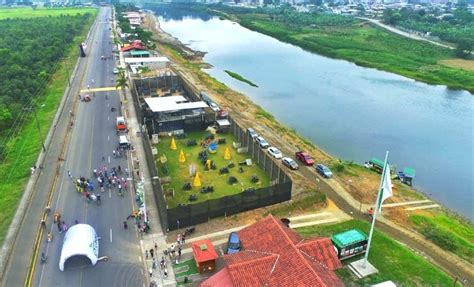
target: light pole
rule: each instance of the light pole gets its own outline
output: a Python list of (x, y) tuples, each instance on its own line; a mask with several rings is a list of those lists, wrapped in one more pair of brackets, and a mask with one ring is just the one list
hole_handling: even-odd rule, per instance
[[(37, 117), (36, 108), (34, 107), (30, 107), (32, 108), (25, 108), (22, 110), (30, 112), (33, 111), (35, 118), (39, 135), (41, 142), (43, 150), (43, 151), (47, 151), (46, 150), (42, 134), (39, 122)], [(44, 105), (40, 106), (43, 107)]]

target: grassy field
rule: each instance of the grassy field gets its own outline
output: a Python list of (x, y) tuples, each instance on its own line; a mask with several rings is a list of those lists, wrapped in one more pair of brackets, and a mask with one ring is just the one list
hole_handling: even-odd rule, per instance
[[(11, 221), (30, 175), (30, 167), (35, 163), (41, 148), (41, 146), (35, 121), (30, 121), (23, 129), (20, 136), (10, 142), (6, 149), (10, 152), (8, 161), (0, 163), (0, 189), (1, 193), (0, 200), (0, 244), (4, 239)], [(68, 57), (62, 62), (57, 71), (53, 76), (45, 91), (45, 96), (38, 98), (38, 106), (44, 106), (37, 110), (38, 119), (43, 133), (43, 137), (45, 137), (50, 127), (53, 120), (67, 84), (67, 74), (72, 72), (78, 56), (77, 45), (83, 41), (95, 17), (91, 17), (89, 23), (85, 23), (83, 32), (81, 36), (76, 37), (67, 53)], [(94, 16), (97, 10), (93, 10)]]
[[(398, 286), (453, 286), (454, 280), (442, 271), (421, 257), (382, 233), (375, 230), (369, 260), (380, 272), (363, 279), (358, 279), (346, 268), (337, 271), (338, 276), (348, 284), (352, 286), (366, 286), (369, 284), (379, 283), (387, 280), (391, 280)], [(358, 228), (368, 234), (370, 226), (368, 222), (354, 220), (332, 225), (321, 225), (302, 228), (297, 230), (301, 235), (306, 237), (317, 236), (327, 236), (353, 228)], [(344, 265), (354, 260), (360, 259), (361, 256), (344, 261)]]
[[(250, 154), (237, 154), (235, 149), (232, 148), (232, 142), (236, 140), (231, 134), (217, 135), (215, 139), (225, 138), (227, 143), (218, 145), (217, 153), (213, 154), (209, 154), (209, 159), (215, 162), (217, 169), (206, 171), (203, 164), (199, 160), (198, 155), (201, 150), (200, 143), (208, 133), (204, 131), (189, 133), (185, 139), (176, 139), (177, 150), (170, 150), (171, 137), (160, 138), (160, 143), (156, 145), (158, 152), (158, 157), (166, 155), (167, 161), (166, 165), (169, 171), (168, 175), (164, 172), (162, 163), (157, 160), (157, 166), (160, 177), (171, 176), (171, 182), (164, 185), (164, 190), (167, 195), (167, 202), (170, 207), (176, 206), (180, 203), (189, 203), (188, 198), (191, 194), (197, 195), (197, 202), (201, 202), (210, 199), (219, 198), (228, 195), (239, 193), (250, 187), (257, 188), (269, 186), (269, 178), (262, 169), (255, 164), (251, 166), (243, 166), (244, 173), (240, 173), (238, 163), (250, 158)], [(184, 183), (193, 183), (193, 178), (189, 176), (189, 165), (195, 165), (201, 181), (202, 187), (212, 185), (214, 188), (214, 192), (202, 194), (200, 192), (201, 187), (194, 187), (189, 191), (182, 190)], [(219, 174), (219, 169), (227, 166), (232, 161), (236, 166), (230, 169), (228, 174)], [(185, 155), (186, 161), (181, 164), (178, 160), (179, 155), (181, 148)], [(231, 160), (224, 160), (224, 153), (227, 146), (231, 153)], [(234, 176), (238, 179), (238, 183), (231, 185), (227, 182), (230, 176)], [(186, 144), (188, 140), (195, 140), (199, 145), (188, 147)], [(256, 183), (251, 182), (252, 175), (256, 175), (260, 181)], [(170, 189), (174, 189), (174, 197), (166, 191)]]
[(453, 88), (464, 89), (474, 92), (474, 73), (452, 66), (440, 64), (443, 60), (455, 59), (452, 51), (424, 42), (412, 40), (386, 31), (380, 28), (358, 21), (354, 23), (326, 26), (322, 25), (315, 27), (304, 27), (294, 30), (280, 22), (272, 21), (265, 15), (259, 14), (238, 14), (241, 25), (251, 29), (301, 47), (306, 50), (318, 53), (329, 57), (345, 59), (361, 66), (371, 67), (391, 72), (432, 84), (442, 84)]
[(234, 72), (227, 70), (225, 70), (226, 73), (233, 78), (237, 79), (238, 80), (248, 84), (253, 87), (258, 87), (258, 86), (249, 80), (238, 74)]
[(10, 18), (28, 18), (43, 17), (54, 16), (52, 17), (63, 15), (73, 15), (80, 14), (91, 13), (95, 14), (97, 10), (96, 8), (82, 8), (84, 7), (78, 8), (41, 8), (33, 9), (30, 7), (23, 8), (4, 8), (0, 9), (0, 20)]
[(465, 220), (461, 220), (441, 214), (432, 216), (422, 215), (413, 215), (409, 217), (410, 220), (418, 231), (422, 234), (429, 240), (446, 250), (450, 251), (462, 258), (473, 264), (474, 262), (474, 229), (473, 224)]

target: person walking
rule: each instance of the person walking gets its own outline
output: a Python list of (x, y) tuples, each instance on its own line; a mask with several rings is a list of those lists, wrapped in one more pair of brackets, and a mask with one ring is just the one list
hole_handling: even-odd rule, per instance
[(145, 256), (147, 260), (149, 258), (149, 254), (148, 250), (145, 250)]
[(181, 246), (178, 246), (178, 257), (181, 258), (182, 251)]
[(153, 248), (149, 250), (151, 257), (152, 258), (154, 258), (154, 249)]
[(68, 177), (71, 178), (72, 176), (71, 172), (72, 171), (68, 170)]

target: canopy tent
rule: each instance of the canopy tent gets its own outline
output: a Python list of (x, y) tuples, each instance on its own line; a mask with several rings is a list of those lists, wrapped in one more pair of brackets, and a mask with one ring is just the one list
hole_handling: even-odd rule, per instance
[(99, 239), (94, 228), (89, 225), (85, 224), (77, 224), (70, 227), (66, 234), (64, 238), (59, 264), (59, 269), (64, 272), (64, 265), (66, 261), (70, 258), (74, 256), (84, 256), (88, 257), (94, 266), (98, 261), (99, 245), (98, 241)]

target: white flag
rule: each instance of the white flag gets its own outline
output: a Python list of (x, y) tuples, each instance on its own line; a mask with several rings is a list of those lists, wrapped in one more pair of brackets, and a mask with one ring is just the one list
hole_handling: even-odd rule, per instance
[(384, 177), (382, 185), (382, 193), (380, 198), (379, 207), (379, 211), (381, 211), (382, 204), (385, 200), (393, 195), (392, 189), (392, 185), (390, 175), (390, 168), (388, 164), (388, 162), (384, 170)]

